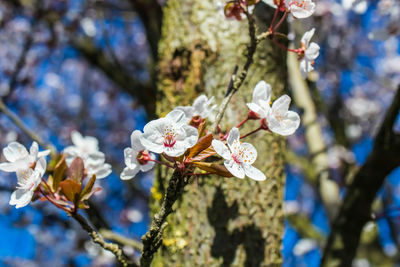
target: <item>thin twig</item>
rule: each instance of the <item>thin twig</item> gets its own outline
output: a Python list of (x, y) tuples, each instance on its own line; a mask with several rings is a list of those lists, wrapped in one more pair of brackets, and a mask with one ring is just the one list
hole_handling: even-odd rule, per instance
[(248, 71), (250, 67), (253, 62), (253, 57), (256, 51), (257, 45), (260, 41), (265, 39), (272, 34), (268, 31), (263, 33), (256, 37), (256, 24), (255, 20), (251, 14), (250, 15), (246, 10), (245, 14), (248, 20), (248, 27), (250, 39), (250, 43), (247, 47), (246, 60), (242, 70), (239, 75), (233, 74), (226, 94), (220, 106), (214, 122), (211, 128), (217, 133), (217, 128), (221, 121), (227, 107), (232, 97), (238, 90), (241, 86), (247, 77)]
[(109, 251), (115, 255), (118, 261), (121, 265), (125, 267), (132, 266), (138, 266), (137, 264), (133, 262), (125, 256), (122, 250), (117, 244), (109, 242), (106, 242), (103, 238), (96, 230), (91, 227), (84, 217), (77, 213), (71, 213), (71, 215), (81, 226), (89, 235), (92, 239), (92, 241), (100, 245), (104, 249)]
[(52, 154), (56, 153), (56, 148), (51, 144), (46, 144), (41, 138), (28, 128), (22, 120), (14, 113), (11, 110), (10, 111), (2, 100), (0, 100), (0, 111), (4, 113), (12, 122), (26, 134), (33, 140), (35, 141), (41, 146), (45, 148), (50, 149)]
[(110, 230), (106, 229), (102, 228), (104, 229), (100, 229), (100, 233), (104, 238), (117, 243), (121, 245), (132, 247), (134, 249), (138, 251), (141, 251), (143, 247), (139, 240), (138, 241), (134, 239), (128, 238), (122, 235), (116, 233)]

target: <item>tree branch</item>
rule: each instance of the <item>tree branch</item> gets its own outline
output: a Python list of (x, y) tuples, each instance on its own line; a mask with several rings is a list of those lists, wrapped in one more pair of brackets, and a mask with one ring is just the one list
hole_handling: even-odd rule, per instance
[(129, 238), (126, 237), (111, 231), (112, 230), (104, 229), (100, 229), (100, 233), (104, 238), (115, 242), (121, 245), (129, 246), (138, 251), (141, 251), (143, 247), (141, 243), (139, 241)]
[(154, 215), (149, 231), (142, 237), (143, 247), (142, 254), (140, 260), (141, 267), (145, 267), (150, 266), (151, 262), (153, 258), (154, 254), (162, 244), (163, 231), (166, 226), (165, 222), (167, 217), (172, 211), (172, 207), (176, 200), (181, 196), (184, 186), (188, 184), (189, 176), (185, 182), (185, 177), (181, 175), (180, 171), (176, 169), (172, 175), (162, 204), (159, 212)]
[(382, 185), (385, 179), (396, 167), (400, 166), (400, 147), (399, 136), (393, 132), (393, 127), (400, 108), (400, 85), (393, 101), (386, 114), (385, 118), (375, 139), (373, 150), (362, 167), (360, 168), (348, 190), (340, 210), (339, 214), (334, 221), (332, 228), (324, 253), (321, 266), (350, 266), (355, 255), (360, 239), (361, 232), (365, 223), (371, 220), (371, 206), (377, 192)]
[(84, 217), (77, 213), (72, 213), (71, 215), (81, 226), (89, 235), (92, 239), (92, 241), (98, 244), (103, 248), (109, 251), (115, 255), (118, 261), (121, 265), (125, 267), (132, 266), (139, 266), (133, 262), (125, 256), (122, 250), (117, 244), (106, 242), (97, 231), (90, 226)]

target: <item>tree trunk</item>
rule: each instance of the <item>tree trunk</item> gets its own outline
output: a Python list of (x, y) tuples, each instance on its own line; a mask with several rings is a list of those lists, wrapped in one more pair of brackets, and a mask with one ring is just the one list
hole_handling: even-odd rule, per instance
[[(285, 145), (284, 139), (271, 133), (259, 132), (254, 136), (246, 138), (245, 142), (253, 143), (259, 152), (255, 165), (267, 174), (267, 181), (259, 182), (250, 179), (224, 178), (217, 176), (203, 177), (186, 186), (183, 195), (174, 205), (175, 210), (168, 218), (168, 225), (165, 230), (163, 244), (154, 258), (153, 266), (269, 266), (280, 265), (282, 261), (281, 244), (284, 226), (282, 205), (284, 184), (283, 153)], [(158, 116), (163, 116), (178, 105), (191, 105), (195, 97), (203, 93), (210, 97), (214, 96), (218, 105), (223, 98), (236, 65), (241, 69), (245, 60), (244, 52), (249, 41), (247, 20), (237, 21), (226, 19), (223, 14), (223, 6), (219, 7), (216, 0), (169, 0), (164, 8), (162, 36), (159, 46), (159, 56), (157, 110)], [(253, 88), (258, 81), (265, 80), (270, 83), (273, 89), (273, 100), (282, 94), (286, 83), (286, 53), (273, 46), (269, 40), (265, 40), (258, 47), (246, 81), (231, 101), (222, 121), (222, 129), (228, 131), (247, 116), (248, 111), (246, 103), (251, 101)], [(166, 169), (162, 168), (157, 172), (155, 184), (152, 190), (151, 213), (158, 211), (170, 174)], [(258, 3), (255, 11), (259, 32), (266, 30), (274, 11), (262, 3)], [(252, 121), (245, 127), (240, 129), (243, 134), (259, 126), (258, 121)]]

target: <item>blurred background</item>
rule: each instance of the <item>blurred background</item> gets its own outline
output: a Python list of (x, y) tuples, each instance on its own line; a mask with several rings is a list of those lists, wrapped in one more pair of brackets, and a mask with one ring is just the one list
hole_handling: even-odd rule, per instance
[[(70, 133), (74, 130), (99, 139), (101, 151), (106, 154), (106, 161), (113, 165), (113, 174), (99, 182), (103, 190), (94, 197), (93, 218), (97, 218), (96, 225), (138, 240), (146, 232), (149, 222), (149, 197), (154, 173), (141, 173), (129, 182), (122, 182), (119, 177), (123, 167), (123, 149), (130, 145), (130, 134), (135, 129), (142, 129), (147, 120), (150, 107), (132, 96), (131, 84), (142, 89), (153, 88), (153, 68), (157, 55), (157, 44), (151, 37), (158, 34), (163, 1), (115, 0), (43, 0), (38, 4), (32, 0), (8, 1), (0, 0), (0, 97), (9, 109), (19, 116), (27, 126), (44, 140), (55, 145), (59, 151), (71, 144)], [(302, 21), (301, 26), (293, 27), (289, 36), (296, 35), (298, 29), (316, 28), (316, 34), (313, 40), (321, 45), (321, 52), (307, 83), (310, 89), (325, 142), (330, 177), (342, 188), (348, 183), (348, 174), (354, 173), (365, 161), (373, 146), (374, 137), (400, 83), (400, 2), (395, 0), (318, 0), (316, 4), (316, 13), (310, 18)], [(15, 175), (1, 172), (0, 180), (0, 266), (114, 266), (114, 257), (90, 242), (85, 232), (62, 212), (47, 203), (38, 202), (18, 210), (8, 204), (10, 195), (16, 184)], [(308, 179), (307, 169), (289, 160), (286, 167), (285, 210), (287, 217), (283, 242), (283, 266), (318, 266), (322, 255), (321, 243), (330, 231), (328, 216), (314, 183)], [(376, 219), (367, 224), (362, 244), (376, 251), (375, 259), (371, 259), (372, 254), (360, 254), (354, 262), (354, 266), (379, 266), (376, 262), (391, 266), (399, 263), (400, 227), (400, 168), (391, 173), (380, 190), (374, 203)], [(5, 115), (0, 112), (0, 148), (16, 140), (29, 147), (32, 140)], [(303, 128), (287, 140), (295, 158), (306, 157), (308, 152)], [(299, 215), (312, 225), (298, 226), (299, 217), (291, 218), (292, 213)], [(224, 1), (215, 0), (216, 7), (223, 8)], [(394, 129), (400, 132), (400, 123), (398, 119)], [(138, 253), (127, 249), (126, 254)]]

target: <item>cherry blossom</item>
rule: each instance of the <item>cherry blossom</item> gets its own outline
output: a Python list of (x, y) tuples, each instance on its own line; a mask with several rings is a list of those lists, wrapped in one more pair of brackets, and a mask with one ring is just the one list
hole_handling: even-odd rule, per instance
[(300, 125), (300, 119), (299, 115), (295, 112), (288, 110), (290, 105), (291, 99), (288, 95), (284, 95), (275, 100), (266, 118), (268, 125), (269, 130), (273, 132), (281, 135), (286, 136), (293, 134)]
[(125, 148), (124, 153), (126, 166), (120, 176), (122, 180), (128, 180), (132, 178), (140, 171), (144, 172), (148, 171), (153, 168), (155, 162), (150, 160), (155, 160), (155, 156), (153, 153), (149, 153), (141, 143), (139, 138), (143, 135), (139, 130), (135, 130), (131, 135), (131, 147)]
[(301, 19), (309, 17), (314, 13), (315, 9), (315, 3), (314, 3), (310, 0), (286, 0), (285, 3), (287, 8), (295, 18)]
[(16, 208), (20, 208), (25, 206), (29, 204), (33, 196), (36, 189), (39, 185), (44, 174), (46, 170), (46, 161), (44, 157), (42, 157), (37, 161), (34, 169), (30, 168), (26, 169), (27, 170), (22, 171), (18, 177), (18, 184), (17, 189), (12, 194), (10, 198), (9, 205), (15, 205)]
[(184, 111), (174, 110), (166, 115), (166, 117), (151, 121), (145, 125), (142, 136), (140, 138), (142, 145), (148, 150), (155, 153), (164, 153), (172, 157), (181, 156), (189, 148), (195, 145), (198, 139), (198, 134), (197, 129), (186, 124)]
[(185, 119), (188, 123), (192, 118), (193, 117), (199, 116), (202, 118), (209, 118), (216, 106), (217, 105), (212, 105), (214, 101), (214, 97), (209, 98), (205, 95), (199, 95), (194, 101), (192, 106), (179, 106), (174, 109), (176, 110), (180, 110), (184, 112), (185, 114)]
[(79, 132), (73, 131), (71, 134), (71, 138), (73, 145), (65, 148), (63, 152), (66, 156), (66, 162), (68, 167), (77, 156), (83, 159), (85, 168), (88, 176), (96, 175), (97, 179), (105, 178), (107, 176), (112, 172), (110, 164), (105, 163), (105, 155), (98, 150), (98, 141), (95, 137), (87, 136), (83, 137)]
[(12, 193), (9, 203), (11, 205), (15, 205), (17, 209), (23, 207), (29, 204), (37, 187), (41, 183), (41, 179), (46, 171), (46, 162), (45, 157), (51, 152), (47, 150), (39, 152), (37, 143), (33, 142), (28, 153), (27, 149), (23, 145), (17, 142), (11, 142), (8, 146), (3, 149), (3, 154), (8, 162), (0, 163), (0, 170), (8, 172), (16, 172), (18, 181), (17, 190)]
[(300, 68), (301, 74), (303, 78), (306, 78), (308, 73), (314, 69), (313, 64), (314, 64), (314, 60), (318, 57), (320, 48), (319, 45), (313, 42), (309, 43), (314, 34), (315, 30), (315, 28), (314, 28), (304, 33), (304, 34), (301, 40), (302, 49), (304, 50), (304, 54), (300, 62)]
[(228, 147), (221, 141), (217, 140), (212, 140), (212, 145), (217, 154), (218, 154), (225, 159), (224, 164), (225, 166), (233, 176), (243, 179), (245, 175), (254, 180), (261, 181), (266, 179), (265, 175), (259, 170), (251, 165), (255, 162), (257, 156), (257, 152), (253, 145), (246, 143), (240, 143), (240, 134), (238, 128), (233, 128), (230, 132), (227, 139), (227, 143)]
[(253, 91), (252, 101), (251, 103), (247, 103), (248, 108), (260, 116), (260, 118), (266, 118), (269, 112), (270, 108), (271, 92), (271, 88), (270, 84), (269, 84), (264, 81), (259, 81), (261, 82), (258, 82)]
[(38, 159), (47, 156), (50, 152), (50, 150), (47, 150), (39, 152), (38, 150), (38, 146), (37, 142), (33, 142), (28, 153), (27, 149), (23, 145), (17, 142), (12, 142), (6, 146), (3, 150), (3, 154), (8, 162), (0, 163), (0, 170), (7, 172), (16, 172), (18, 178), (20, 178), (24, 175), (22, 173), (31, 168), (34, 168)]

